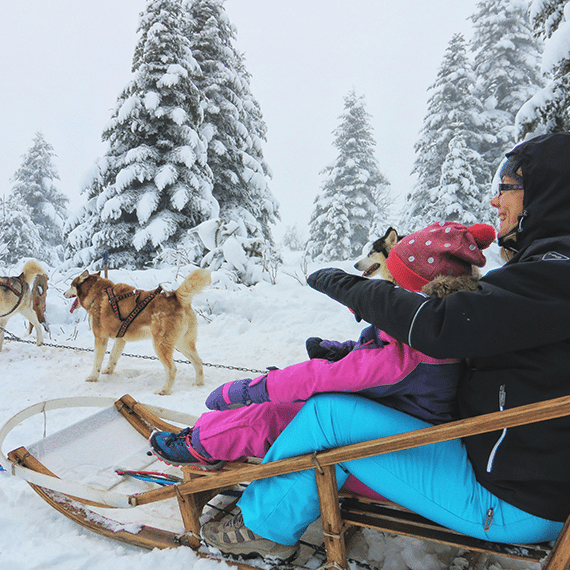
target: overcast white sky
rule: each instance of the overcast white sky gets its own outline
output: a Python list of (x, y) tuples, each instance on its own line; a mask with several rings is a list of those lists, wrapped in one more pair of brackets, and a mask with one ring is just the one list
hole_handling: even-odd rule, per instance
[[(413, 182), (409, 175), (415, 158), (413, 148), (425, 117), (429, 86), (433, 84), (449, 41), (456, 31), (471, 37), (471, 17), (478, 0), (269, 0), (226, 0), (226, 10), (238, 33), (235, 46), (245, 54), (247, 68), (252, 75), (252, 92), (260, 103), (269, 132), (264, 154), (273, 172), (272, 191), (281, 205), (283, 226), (295, 223), (305, 230), (323, 179), (319, 172), (336, 158), (332, 132), (338, 125), (346, 93), (354, 88), (358, 94), (365, 95), (368, 112), (372, 115), (379, 165), (399, 196), (408, 192)], [(0, 194), (9, 194), (12, 177), (32, 143), (35, 132), (40, 130), (57, 155), (54, 161), (61, 177), (59, 189), (70, 197), (73, 210), (83, 203), (80, 186), (96, 158), (105, 152), (100, 136), (120, 92), (129, 79), (139, 17), (146, 0), (100, 0), (93, 2), (72, 0), (22, 0), (2, 3), (0, 10), (0, 117), (2, 148), (0, 154)]]

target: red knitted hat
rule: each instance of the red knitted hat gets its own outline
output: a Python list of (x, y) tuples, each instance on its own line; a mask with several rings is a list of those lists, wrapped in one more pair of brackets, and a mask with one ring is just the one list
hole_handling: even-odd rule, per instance
[(492, 226), (485, 224), (476, 224), (468, 228), (461, 224), (453, 222), (437, 222), (418, 232), (408, 235), (391, 248), (387, 260), (387, 266), (390, 272), (399, 285), (409, 290), (420, 291), (423, 286), (439, 275), (452, 276), (470, 275), (474, 265), (481, 267), (487, 262), (481, 250), (488, 248), (495, 238), (495, 231)]

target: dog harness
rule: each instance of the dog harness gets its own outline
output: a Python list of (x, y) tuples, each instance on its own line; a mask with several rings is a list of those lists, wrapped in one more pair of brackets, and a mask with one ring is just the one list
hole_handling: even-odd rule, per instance
[(15, 311), (19, 306), (23, 298), (26, 289), (26, 284), (23, 278), (23, 274), (17, 277), (0, 277), (0, 286), (4, 287), (8, 289), (17, 296), (17, 300), (15, 306), (11, 310), (4, 314), (0, 315), (0, 318), (5, 317), (9, 315)]
[[(117, 317), (122, 323), (116, 336), (116, 338), (122, 338), (133, 321), (148, 304), (162, 291), (162, 287), (158, 286), (156, 290), (151, 293), (140, 302), (139, 299), (142, 290), (135, 289), (131, 292), (117, 296), (112, 287), (107, 288), (106, 291), (113, 311)], [(131, 296), (136, 296), (135, 303), (136, 303), (135, 307), (127, 317), (123, 319), (121, 316), (118, 304), (120, 301)]]

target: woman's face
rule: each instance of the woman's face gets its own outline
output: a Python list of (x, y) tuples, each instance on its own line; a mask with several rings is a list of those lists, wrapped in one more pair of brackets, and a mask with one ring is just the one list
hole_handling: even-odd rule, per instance
[[(492, 206), (498, 209), (498, 214), (500, 227), (498, 232), (497, 237), (503, 237), (518, 224), (518, 217), (523, 211), (523, 205), (524, 189), (518, 190), (507, 190), (494, 197), (490, 202)], [(506, 176), (501, 179), (502, 184), (519, 184), (516, 180), (508, 176)]]

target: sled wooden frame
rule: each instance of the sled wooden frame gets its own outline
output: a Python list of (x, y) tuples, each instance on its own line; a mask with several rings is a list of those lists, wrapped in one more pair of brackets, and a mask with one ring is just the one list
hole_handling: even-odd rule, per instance
[[(370, 441), (264, 464), (228, 463), (223, 470), (212, 472), (185, 470), (183, 483), (128, 496), (128, 506), (134, 507), (172, 498), (177, 499), (185, 531), (182, 535), (155, 528), (144, 526), (136, 533), (125, 531), (114, 532), (90, 515), (89, 505), (110, 507), (108, 500), (101, 502), (84, 497), (82, 492), (53, 492), (54, 485), (41, 486), (27, 479), (36, 492), (61, 513), (89, 529), (111, 538), (146, 548), (188, 546), (204, 557), (212, 557), (199, 550), (200, 517), (205, 504), (222, 490), (237, 484), (313, 468), (317, 481), (328, 567), (348, 569), (345, 540), (348, 530), (357, 527), (365, 527), (390, 533), (410, 536), (464, 548), (477, 556), (482, 553), (539, 562), (543, 570), (570, 570), (570, 516), (554, 544), (514, 545), (487, 542), (454, 532), (390, 503), (384, 504), (353, 496), (339, 498), (334, 467), (337, 463), (415, 447), (548, 420), (570, 415), (570, 395), (559, 398)], [(146, 437), (155, 429), (178, 431), (178, 427), (168, 423), (143, 405), (126, 395), (113, 403), (134, 429)], [(8, 459), (13, 467), (59, 480), (22, 447), (8, 453)], [(228, 563), (243, 568), (252, 568), (249, 564), (223, 559)]]

